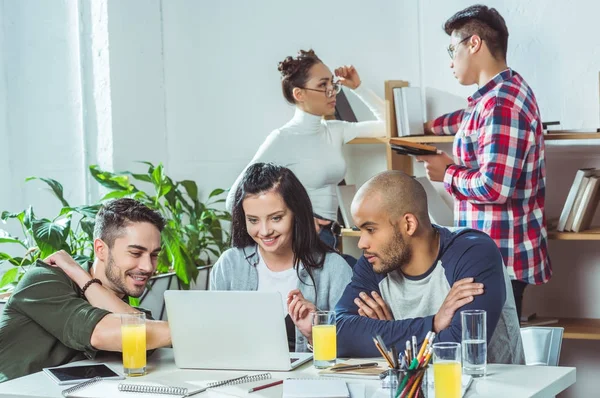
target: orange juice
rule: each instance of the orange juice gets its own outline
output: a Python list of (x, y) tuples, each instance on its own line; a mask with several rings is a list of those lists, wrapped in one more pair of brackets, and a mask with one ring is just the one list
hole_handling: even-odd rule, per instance
[(434, 374), (435, 398), (461, 398), (461, 362), (447, 361), (449, 362), (438, 362), (433, 364)]
[(130, 325), (121, 325), (122, 340), (123, 366), (126, 369), (141, 369), (146, 367), (146, 331), (145, 324), (130, 324)]
[(314, 325), (312, 329), (313, 347), (313, 352), (314, 360), (319, 361), (331, 361), (337, 359), (336, 325)]

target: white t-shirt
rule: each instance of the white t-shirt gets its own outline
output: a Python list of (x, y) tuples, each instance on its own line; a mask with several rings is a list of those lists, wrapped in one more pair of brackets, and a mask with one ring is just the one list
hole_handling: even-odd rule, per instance
[[(361, 84), (357, 90), (353, 91), (373, 112), (377, 120), (354, 123), (335, 120), (326, 120), (321, 117), (304, 112), (297, 108), (293, 119), (285, 125), (271, 133), (260, 147), (249, 165), (260, 162), (272, 162), (289, 168), (305, 187), (312, 203), (314, 213), (331, 220), (337, 219), (338, 201), (336, 187), (346, 174), (346, 164), (342, 150), (343, 144), (357, 137), (376, 137), (385, 136), (385, 120), (384, 101)], [(245, 168), (231, 188), (226, 201), (226, 209), (232, 211), (235, 193), (244, 175)]]
[(285, 271), (275, 272), (269, 269), (260, 254), (257, 252), (259, 256), (259, 261), (257, 265), (258, 277), (258, 291), (267, 292), (279, 292), (281, 295), (284, 314), (286, 317), (288, 313), (287, 306), (287, 296), (290, 291), (296, 289), (298, 286), (298, 277), (295, 269), (291, 268)]

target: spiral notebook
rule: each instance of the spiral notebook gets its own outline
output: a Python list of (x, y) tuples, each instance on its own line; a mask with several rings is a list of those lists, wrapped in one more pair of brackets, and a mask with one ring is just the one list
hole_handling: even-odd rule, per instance
[[(264, 374), (249, 375), (208, 383), (206, 383), (202, 386), (186, 383), (178, 382), (173, 385), (167, 385), (163, 383), (150, 382), (130, 383), (120, 381), (104, 380), (98, 377), (72, 387), (62, 391), (63, 397), (72, 398), (91, 398), (103, 396), (107, 396), (119, 398), (124, 397), (133, 397), (132, 393), (161, 395), (175, 397), (188, 397), (208, 390), (227, 389), (234, 385), (259, 382), (265, 380), (271, 379), (271, 373), (262, 373)], [(221, 391), (227, 394), (234, 395), (225, 391)]]

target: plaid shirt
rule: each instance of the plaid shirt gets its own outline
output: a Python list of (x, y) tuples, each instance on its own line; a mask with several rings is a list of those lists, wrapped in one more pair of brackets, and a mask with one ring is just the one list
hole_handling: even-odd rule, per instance
[(436, 119), (433, 124), (434, 133), (440, 135), (455, 135), (453, 151), (456, 164), (448, 167), (444, 177), (444, 187), (455, 199), (455, 226), (469, 227), (484, 231), (492, 237), (499, 247), (511, 278), (533, 284), (542, 284), (550, 279), (552, 272), (548, 254), (545, 212), (545, 151), (540, 113), (532, 90), (518, 73), (508, 68), (497, 75), (468, 99), (468, 107)]

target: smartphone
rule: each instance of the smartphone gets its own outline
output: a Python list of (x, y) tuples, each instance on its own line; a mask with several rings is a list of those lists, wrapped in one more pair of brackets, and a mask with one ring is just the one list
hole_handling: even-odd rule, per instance
[(43, 368), (43, 371), (54, 381), (59, 385), (74, 384), (86, 381), (98, 376), (104, 379), (124, 379), (125, 377), (114, 370), (106, 364), (95, 364), (64, 367), (57, 367)]

